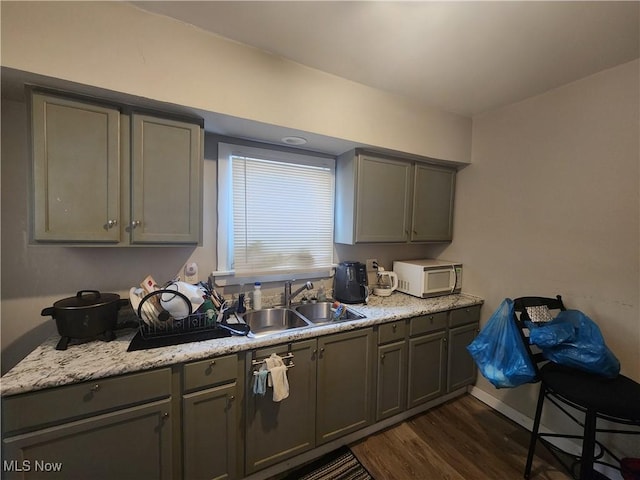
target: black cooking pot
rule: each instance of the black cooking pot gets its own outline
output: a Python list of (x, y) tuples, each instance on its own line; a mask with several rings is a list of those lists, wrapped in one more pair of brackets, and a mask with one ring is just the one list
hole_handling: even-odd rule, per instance
[(82, 290), (77, 292), (76, 297), (69, 297), (55, 302), (53, 306), (43, 309), (41, 313), (42, 316), (50, 316), (55, 319), (58, 331), (62, 338), (55, 349), (65, 350), (70, 339), (84, 339), (100, 337), (104, 340), (109, 341), (115, 338), (114, 330), (116, 329), (119, 308), (128, 302), (121, 300), (119, 294), (109, 293), (104, 293), (94, 290)]

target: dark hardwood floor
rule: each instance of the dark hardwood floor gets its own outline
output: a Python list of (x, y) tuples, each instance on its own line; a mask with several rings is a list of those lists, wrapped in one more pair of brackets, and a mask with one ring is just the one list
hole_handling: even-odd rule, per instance
[[(522, 479), (529, 441), (529, 432), (470, 395), (465, 395), (351, 445), (351, 449), (376, 480), (442, 479), (461, 480), (501, 480)], [(565, 480), (570, 479), (551, 455), (539, 444), (531, 475), (531, 480)]]

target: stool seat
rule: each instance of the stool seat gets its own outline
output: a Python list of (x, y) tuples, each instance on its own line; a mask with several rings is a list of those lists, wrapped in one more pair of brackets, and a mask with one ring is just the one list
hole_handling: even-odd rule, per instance
[(587, 410), (595, 411), (598, 415), (617, 418), (633, 422), (640, 422), (640, 384), (623, 375), (619, 375), (613, 378), (608, 378), (550, 362), (539, 369), (539, 379), (554, 393)]

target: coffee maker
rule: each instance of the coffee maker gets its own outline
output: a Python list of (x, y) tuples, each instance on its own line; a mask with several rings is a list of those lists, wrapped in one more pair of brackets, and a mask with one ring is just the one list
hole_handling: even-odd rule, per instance
[(346, 261), (338, 264), (336, 268), (334, 288), (334, 298), (343, 303), (351, 304), (364, 303), (368, 297), (367, 278), (366, 265), (360, 262)]

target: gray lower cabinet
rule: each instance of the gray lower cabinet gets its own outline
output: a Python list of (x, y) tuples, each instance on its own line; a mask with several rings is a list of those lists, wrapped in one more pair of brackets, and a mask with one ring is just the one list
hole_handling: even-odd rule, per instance
[(377, 368), (376, 397), (376, 422), (406, 410), (407, 380), (407, 343), (405, 337), (407, 323), (403, 320), (378, 326)]
[(59, 478), (126, 479), (171, 479), (173, 467), (171, 401), (171, 374), (168, 368), (156, 371), (108, 379), (10, 397), (3, 399), (3, 456), (4, 478), (11, 479)]
[(171, 423), (167, 416), (170, 409), (169, 399), (72, 422), (5, 439), (5, 462), (18, 461), (17, 468), (12, 468), (11, 462), (5, 470), (6, 478), (35, 479), (44, 477), (54, 479), (149, 479), (171, 479), (172, 466), (171, 443)]
[(473, 340), (479, 331), (480, 305), (467, 308), (454, 310), (450, 312), (450, 327), (448, 333), (448, 359), (447, 382), (447, 392), (450, 392), (475, 382), (477, 373), (476, 364), (466, 348)]
[[(315, 444), (316, 378), (317, 343), (315, 339), (261, 349), (247, 354), (245, 370), (247, 374), (246, 397), (246, 409), (245, 474), (250, 474), (314, 448)], [(292, 355), (286, 362), (292, 362), (294, 366), (288, 369), (289, 397), (280, 402), (274, 402), (272, 389), (268, 388), (265, 396), (253, 394), (254, 372), (260, 368), (259, 362), (273, 353), (283, 356)]]
[(34, 92), (32, 96), (33, 205), (32, 237), (35, 242), (58, 242), (68, 244), (97, 244), (122, 246), (140, 244), (198, 244), (201, 235), (202, 204), (203, 133), (199, 124), (156, 116), (121, 113), (121, 106), (104, 104), (44, 93)]
[(447, 356), (446, 352), (447, 336), (446, 330), (448, 317), (448, 312), (441, 312), (412, 318), (409, 324), (408, 359), (408, 408), (414, 407), (443, 395), (446, 391), (446, 383)]
[(316, 444), (320, 445), (369, 425), (373, 422), (375, 390), (374, 385), (374, 358), (375, 342), (372, 327), (358, 330), (330, 335), (318, 338), (318, 365), (316, 431)]
[(182, 428), (183, 478), (191, 480), (234, 479), (238, 478), (238, 432), (240, 427), (238, 409), (238, 359), (236, 355), (228, 356), (191, 363), (184, 366), (183, 375), (183, 391), (190, 392), (182, 394)]
[(445, 382), (446, 362), (446, 331), (433, 333), (409, 339), (409, 366), (408, 389), (408, 407), (411, 408), (443, 395), (446, 390)]

